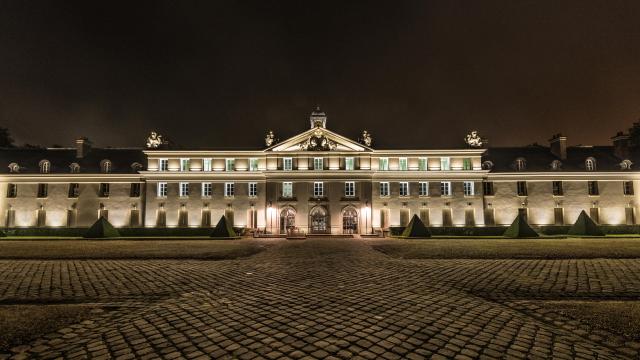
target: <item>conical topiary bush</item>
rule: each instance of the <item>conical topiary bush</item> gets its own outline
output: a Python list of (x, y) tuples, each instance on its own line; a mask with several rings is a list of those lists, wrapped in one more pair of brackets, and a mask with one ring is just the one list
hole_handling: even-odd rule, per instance
[(232, 226), (224, 215), (220, 219), (216, 226), (213, 230), (210, 236), (214, 238), (238, 238), (238, 237), (234, 230)]
[(582, 210), (573, 226), (568, 230), (568, 235), (577, 236), (603, 236), (605, 235), (597, 224), (588, 216), (584, 210)]
[(526, 238), (539, 237), (538, 233), (530, 227), (523, 215), (519, 213), (516, 217), (512, 223), (506, 230), (503, 235), (504, 237), (517, 238)]
[(120, 237), (120, 234), (116, 228), (105, 218), (102, 215), (86, 232), (83, 237), (86, 238), (111, 238)]
[(408, 225), (405, 228), (400, 237), (409, 238), (424, 238), (431, 237), (431, 233), (418, 216), (414, 214)]

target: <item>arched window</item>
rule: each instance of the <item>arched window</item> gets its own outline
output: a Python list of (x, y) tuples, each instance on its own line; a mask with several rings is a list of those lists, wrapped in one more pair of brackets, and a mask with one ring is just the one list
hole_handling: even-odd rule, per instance
[(19, 173), (20, 171), (20, 166), (16, 163), (10, 163), (8, 166), (10, 173)]
[(630, 170), (633, 163), (630, 160), (626, 159), (620, 163), (621, 170)]
[(41, 160), (39, 164), (40, 173), (50, 173), (50, 168), (51, 166), (49, 161), (47, 160)]
[(524, 158), (520, 157), (521, 158), (517, 158), (514, 163), (514, 166), (517, 171), (522, 171), (526, 169), (526, 161)]
[(596, 160), (592, 157), (590, 157), (585, 160), (585, 167), (587, 171), (595, 171), (596, 169)]
[(80, 168), (79, 164), (74, 162), (75, 163), (70, 164), (70, 172), (73, 173), (78, 173), (80, 172)]
[(551, 162), (551, 166), (552, 170), (561, 170), (562, 168), (562, 162), (559, 160), (554, 160)]
[(110, 173), (112, 170), (112, 164), (110, 160), (106, 159), (104, 160), (102, 160), (100, 164), (101, 172), (104, 173)]
[(486, 160), (488, 161), (484, 161), (481, 166), (483, 170), (492, 170), (492, 169), (494, 165), (492, 161)]
[(131, 166), (132, 170), (135, 172), (141, 171), (143, 169), (143, 165), (137, 162), (133, 162)]

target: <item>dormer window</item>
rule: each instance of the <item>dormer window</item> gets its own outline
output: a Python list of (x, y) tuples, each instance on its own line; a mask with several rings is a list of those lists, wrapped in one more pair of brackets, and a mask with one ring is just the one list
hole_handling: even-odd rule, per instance
[(596, 161), (594, 158), (590, 157), (585, 160), (585, 167), (587, 171), (595, 171), (596, 169)]
[(521, 158), (517, 158), (514, 163), (514, 166), (517, 171), (522, 171), (526, 169), (526, 161), (524, 158), (520, 157)]
[(630, 170), (633, 163), (630, 160), (626, 159), (619, 164), (622, 170)]
[(106, 159), (104, 160), (102, 160), (100, 164), (100, 168), (102, 173), (111, 173), (112, 169), (112, 164), (110, 160)]
[(51, 166), (49, 161), (47, 160), (41, 160), (39, 164), (40, 173), (50, 173), (50, 170)]
[(131, 166), (132, 170), (135, 172), (141, 171), (143, 169), (143, 165), (137, 162), (133, 162)]
[(78, 173), (80, 172), (80, 168), (79, 164), (74, 162), (75, 163), (70, 164), (69, 168), (71, 173)]
[(551, 163), (551, 169), (557, 171), (562, 169), (562, 162), (559, 160), (553, 160)]
[(20, 171), (20, 166), (16, 163), (10, 163), (8, 166), (10, 174), (11, 173), (19, 173)]
[(481, 166), (483, 170), (492, 170), (494, 166), (493, 162), (488, 160), (487, 160), (483, 162)]

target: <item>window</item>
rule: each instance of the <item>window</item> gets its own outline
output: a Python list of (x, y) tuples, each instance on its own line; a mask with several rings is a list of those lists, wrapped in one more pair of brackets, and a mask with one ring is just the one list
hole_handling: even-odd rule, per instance
[(251, 183), (248, 183), (248, 193), (249, 197), (257, 197), (257, 183), (253, 182), (249, 182)]
[(428, 182), (419, 182), (419, 196), (424, 197), (429, 195), (428, 188)]
[(212, 159), (210, 158), (204, 158), (202, 161), (202, 171), (212, 171)]
[(17, 197), (17, 185), (12, 183), (9, 183), (7, 189), (7, 198), (13, 198)]
[(426, 171), (428, 170), (427, 165), (427, 158), (421, 157), (423, 158), (419, 158), (419, 162), (418, 163), (420, 172), (421, 171)]
[(157, 196), (160, 197), (167, 197), (168, 189), (168, 184), (165, 182), (159, 182), (157, 188)]
[(448, 157), (442, 157), (440, 160), (441, 165), (440, 168), (442, 170), (450, 170), (450, 158)]
[(179, 185), (179, 196), (182, 197), (188, 197), (189, 195), (189, 183), (185, 182), (180, 182)]
[(103, 160), (102, 161), (100, 165), (102, 173), (111, 173), (112, 169), (112, 164), (110, 160), (105, 160), (107, 159)]
[(158, 165), (159, 171), (168, 171), (168, 159), (159, 159), (158, 161), (159, 163), (159, 167)]
[(596, 181), (588, 181), (588, 194), (592, 196), (599, 195), (598, 182)]
[(408, 162), (407, 158), (399, 158), (399, 170), (403, 171), (407, 171), (408, 169)]
[(355, 161), (353, 157), (346, 157), (345, 160), (345, 170), (350, 171), (354, 170), (355, 168)]
[(314, 193), (313, 191), (314, 197), (323, 197), (324, 195), (324, 186), (323, 182), (314, 182)]
[(204, 197), (208, 198), (212, 196), (212, 183), (202, 183), (202, 197)]
[(293, 191), (292, 182), (283, 182), (282, 185), (282, 197), (285, 198), (292, 198), (293, 196)]
[(515, 170), (520, 171), (522, 171), (526, 169), (526, 162), (524, 158), (517, 158), (514, 163)]
[(258, 159), (256, 158), (250, 158), (249, 161), (249, 170), (252, 171), (258, 171)]
[(562, 168), (562, 162), (559, 160), (553, 160), (551, 164), (552, 171), (553, 170), (561, 170)]
[(524, 181), (519, 181), (516, 183), (517, 189), (517, 195), (520, 196), (527, 196), (528, 194), (527, 183)]
[(381, 157), (380, 159), (379, 157), (379, 170), (382, 171), (388, 171), (389, 169), (389, 163), (388, 158), (384, 157), (385, 158)]
[(77, 198), (79, 195), (79, 184), (77, 183), (71, 183), (69, 184), (68, 193), (68, 197), (71, 198)]
[(130, 190), (130, 197), (140, 197), (141, 189), (141, 184), (139, 183), (131, 183)]
[(355, 182), (345, 182), (345, 194), (344, 192), (345, 197), (354, 197), (355, 195)]
[(474, 182), (470, 181), (464, 181), (463, 183), (463, 187), (464, 195), (467, 196), (473, 196), (475, 195), (474, 188)]
[(409, 196), (409, 186), (408, 182), (400, 182), (399, 185), (400, 186), (399, 190), (399, 194), (400, 196), (405, 197)]
[(314, 170), (323, 170), (323, 158), (314, 158)]
[(37, 197), (40, 198), (46, 198), (48, 195), (48, 184), (44, 184), (40, 183), (42, 184), (38, 184)]
[(596, 162), (594, 158), (587, 158), (585, 161), (585, 167), (587, 171), (595, 171), (596, 169)]
[(624, 195), (634, 195), (634, 188), (633, 181), (624, 181), (623, 184), (623, 191)]
[(552, 183), (552, 187), (553, 195), (556, 196), (562, 196), (563, 194), (563, 190), (562, 181), (553, 181)]
[(231, 158), (227, 158), (226, 160), (225, 158), (225, 171), (234, 171), (235, 169), (235, 159)]
[(109, 183), (100, 183), (99, 188), (99, 197), (109, 197), (110, 185)]
[(469, 158), (463, 158), (463, 170), (473, 170), (472, 163), (471, 159)]
[(483, 195), (488, 196), (493, 196), (494, 194), (494, 186), (493, 182), (486, 181), (488, 182), (483, 182)]
[(440, 187), (442, 197), (443, 196), (451, 196), (452, 194), (451, 186), (451, 182), (441, 182)]
[(79, 164), (74, 162), (75, 163), (70, 164), (69, 169), (70, 167), (70, 173), (78, 173), (80, 172), (80, 168)]
[(224, 196), (227, 197), (233, 197), (235, 194), (235, 187), (234, 183), (225, 183), (225, 189)]
[(180, 171), (189, 171), (190, 165), (190, 159), (186, 158), (181, 158), (180, 161)]
[(383, 197), (388, 197), (389, 195), (389, 182), (380, 182), (380, 196)]
[(288, 171), (294, 170), (293, 169), (293, 159), (291, 158), (283, 158), (283, 170)]
[(619, 164), (622, 170), (630, 170), (632, 165), (632, 162), (630, 160), (626, 159)]

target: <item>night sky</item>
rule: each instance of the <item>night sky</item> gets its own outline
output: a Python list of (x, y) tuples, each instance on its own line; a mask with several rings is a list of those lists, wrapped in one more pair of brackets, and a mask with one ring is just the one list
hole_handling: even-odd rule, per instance
[(466, 132), (475, 127), (496, 146), (544, 143), (556, 131), (567, 135), (571, 144), (604, 144), (619, 129), (625, 129), (640, 118), (640, 1), (452, 1), (381, 2), (275, 1), (126, 1), (0, 1), (0, 126), (9, 127), (18, 143), (73, 145), (74, 138), (85, 135), (101, 146), (142, 146), (149, 131), (155, 129), (183, 147), (262, 147), (265, 130), (272, 129), (282, 139), (308, 128), (308, 115), (317, 103), (328, 113), (328, 128), (355, 139), (365, 128), (373, 134), (375, 147), (459, 147)]

